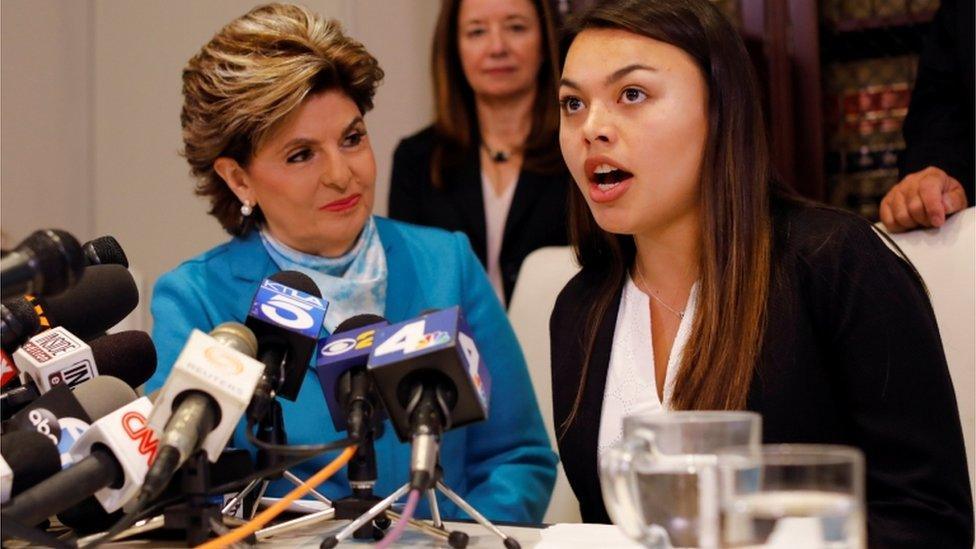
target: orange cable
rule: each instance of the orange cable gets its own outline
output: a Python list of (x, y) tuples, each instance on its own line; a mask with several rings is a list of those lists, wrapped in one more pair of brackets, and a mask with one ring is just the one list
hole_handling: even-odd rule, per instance
[(292, 503), (315, 488), (330, 477), (350, 460), (356, 450), (356, 445), (347, 448), (330, 463), (306, 481), (294, 489), (277, 502), (263, 511), (247, 523), (221, 536), (196, 547), (196, 549), (220, 549), (242, 540), (257, 531), (284, 511)]

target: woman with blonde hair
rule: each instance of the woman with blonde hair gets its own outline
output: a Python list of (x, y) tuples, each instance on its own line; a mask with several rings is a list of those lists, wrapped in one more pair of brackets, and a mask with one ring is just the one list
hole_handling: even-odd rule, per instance
[[(184, 105), (181, 116), (185, 156), (199, 182), (196, 193), (209, 199), (212, 213), (232, 239), (182, 264), (159, 279), (151, 302), (160, 367), (147, 385), (149, 391), (161, 386), (192, 329), (207, 331), (225, 321), (243, 321), (259, 283), (280, 270), (301, 271), (313, 280), (329, 304), (322, 337), (352, 315), (370, 313), (385, 316), (391, 323), (409, 319), (428, 309), (460, 305), (492, 376), (489, 420), (444, 434), (440, 456), (446, 482), (490, 519), (538, 522), (546, 509), (555, 477), (555, 457), (549, 446), (523, 358), (513, 332), (465, 236), (440, 230), (416, 227), (372, 216), (376, 168), (364, 117), (372, 107), (375, 90), (383, 74), (375, 59), (359, 43), (344, 35), (339, 25), (292, 4), (272, 4), (255, 8), (221, 29), (188, 63), (183, 72)], [(289, 444), (312, 444), (338, 439), (314, 371), (309, 367), (296, 402), (281, 401)], [(375, 441), (378, 474), (377, 493), (388, 494), (403, 482), (409, 470), (410, 449), (388, 427)], [(351, 493), (344, 471), (321, 488), (328, 497), (339, 498)], [(324, 455), (298, 467), (307, 478), (331, 459)], [(440, 508), (445, 517), (456, 517), (462, 512), (445, 499)], [(238, 429), (233, 445), (248, 447), (243, 429)]]

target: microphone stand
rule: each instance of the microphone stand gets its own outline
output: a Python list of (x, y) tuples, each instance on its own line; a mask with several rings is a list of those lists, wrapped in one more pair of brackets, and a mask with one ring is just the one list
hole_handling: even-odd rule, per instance
[[(450, 408), (447, 404), (451, 396), (441, 385), (433, 386), (418, 385), (412, 393), (407, 410), (411, 417), (414, 433), (411, 463), (411, 479), (386, 498), (378, 502), (365, 513), (343, 528), (337, 533), (326, 538), (320, 545), (321, 549), (331, 549), (347, 538), (381, 513), (391, 513), (388, 507), (412, 489), (423, 489), (430, 505), (432, 520), (430, 524), (412, 522), (408, 524), (428, 534), (444, 539), (455, 549), (461, 549), (467, 546), (469, 539), (467, 534), (457, 530), (448, 532), (440, 516), (435, 490), (439, 491), (481, 525), (501, 539), (507, 549), (520, 549), (518, 542), (502, 532), (472, 506), (448, 487), (443, 481), (443, 473), (439, 458), (441, 434), (450, 423)], [(423, 440), (424, 444), (418, 447), (418, 440)], [(425, 476), (424, 471), (431, 471)], [(414, 470), (417, 465), (422, 466)]]
[(186, 461), (182, 468), (183, 472), (181, 490), (186, 496), (186, 502), (169, 508), (164, 512), (164, 528), (185, 530), (187, 546), (196, 546), (208, 539), (213, 530), (213, 522), (221, 522), (221, 516), (218, 506), (210, 502), (206, 493), (210, 486), (209, 471), (206, 461), (206, 453), (199, 451)]
[[(507, 549), (520, 549), (519, 543), (513, 538), (506, 535), (460, 496), (443, 483), (443, 471), (440, 464), (440, 446), (436, 449), (434, 474), (426, 490), (427, 500), (430, 507), (431, 520), (430, 524), (423, 521), (411, 520), (409, 525), (427, 534), (446, 540), (455, 549), (462, 549), (468, 545), (468, 535), (459, 530), (449, 531), (445, 527), (438, 507), (436, 489), (445, 496), (477, 522), (501, 539)], [(407, 482), (384, 499), (378, 502), (362, 515), (350, 523), (337, 533), (322, 540), (321, 549), (331, 549), (382, 513), (401, 519), (400, 515), (389, 509), (392, 504), (411, 490), (411, 482)]]
[[(481, 525), (501, 539), (507, 549), (520, 549), (520, 544), (513, 538), (506, 535), (473, 507), (446, 485), (442, 480), (442, 470), (438, 460), (432, 484), (426, 491), (432, 517), (430, 524), (419, 520), (410, 520), (409, 525), (427, 534), (447, 541), (453, 549), (464, 549), (470, 540), (467, 534), (458, 530), (448, 531), (441, 518), (437, 502), (435, 489), (439, 491)], [(410, 491), (411, 485), (407, 482), (386, 498), (380, 501), (337, 533), (326, 538), (320, 545), (321, 549), (330, 549), (335, 547), (383, 512), (395, 518), (402, 518), (398, 514), (389, 509), (392, 504)]]
[[(201, 450), (192, 455), (181, 468), (182, 473), (180, 490), (185, 496), (185, 502), (167, 507), (160, 515), (140, 521), (114, 536), (113, 541), (118, 541), (135, 535), (157, 530), (168, 531), (167, 538), (180, 531), (184, 532), (184, 538), (188, 547), (194, 547), (210, 539), (213, 534), (222, 535), (230, 529), (240, 526), (246, 522), (233, 516), (226, 516), (221, 513), (220, 506), (209, 493), (211, 485), (210, 478), (210, 466), (205, 452)], [(93, 539), (99, 539), (104, 533), (98, 533), (78, 541), (87, 543)], [(251, 545), (257, 542), (253, 534), (243, 541)]]
[[(115, 542), (154, 531), (160, 531), (155, 537), (168, 540), (184, 538), (188, 546), (194, 546), (207, 539), (212, 534), (224, 534), (228, 529), (239, 527), (247, 521), (234, 516), (225, 515), (219, 511), (219, 500), (211, 493), (214, 471), (220, 471), (221, 461), (210, 464), (203, 450), (192, 455), (179, 470), (179, 480), (174, 479), (163, 494), (149, 504), (150, 506), (179, 494), (186, 496), (181, 502), (168, 505), (153, 515), (141, 519), (114, 535), (111, 541)], [(78, 547), (87, 546), (94, 541), (108, 543), (102, 539), (106, 532), (97, 532), (77, 540)], [(218, 479), (224, 478), (227, 474), (216, 473)], [(232, 473), (236, 466), (233, 460), (230, 464)], [(253, 467), (248, 464), (248, 472)], [(250, 454), (246, 458), (250, 463)], [(224, 452), (221, 459), (229, 452)]]
[[(352, 494), (335, 502), (335, 519), (344, 520), (352, 520), (365, 513), (381, 499), (372, 492), (377, 479), (377, 469), (374, 443), (375, 427), (370, 427), (367, 431), (358, 446), (356, 452), (347, 465), (348, 477)], [(354, 538), (362, 540), (372, 539), (377, 541), (383, 538), (384, 532), (391, 524), (390, 518), (384, 515), (379, 517), (370, 524), (365, 524), (354, 532)]]
[[(259, 501), (264, 495), (270, 482), (281, 477), (271, 477), (252, 481), (240, 492), (228, 501), (222, 509), (222, 513), (226, 515), (236, 513), (237, 508), (244, 502), (245, 508), (245, 516), (248, 520), (253, 517), (257, 510)], [(259, 422), (256, 438), (264, 443), (278, 445), (287, 445), (287, 437), (284, 427), (283, 413), (280, 404), (276, 399), (272, 399), (267, 412)], [(257, 449), (257, 469), (260, 470), (271, 467), (280, 461), (279, 457), (272, 452), (264, 449)], [(302, 485), (303, 481), (290, 471), (285, 471), (280, 475), (296, 486)], [(333, 502), (317, 491), (313, 490), (309, 493), (316, 499), (332, 508)]]
[[(357, 451), (347, 465), (348, 477), (352, 493), (348, 496), (334, 502), (332, 508), (324, 510), (278, 524), (258, 531), (256, 535), (259, 541), (280, 533), (323, 520), (353, 520), (367, 512), (381, 500), (373, 491), (377, 478), (377, 471), (374, 440), (382, 424), (378, 420), (366, 429), (357, 446)], [(353, 532), (354, 539), (379, 541), (391, 523), (390, 515), (382, 515), (374, 519), (371, 524), (366, 521)]]

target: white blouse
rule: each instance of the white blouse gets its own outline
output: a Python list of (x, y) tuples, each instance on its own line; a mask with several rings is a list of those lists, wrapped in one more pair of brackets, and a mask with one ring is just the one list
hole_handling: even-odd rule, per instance
[(598, 457), (622, 439), (622, 421), (625, 416), (637, 414), (659, 412), (669, 408), (674, 382), (679, 370), (683, 350), (690, 335), (697, 298), (697, 283), (692, 287), (687, 304), (670, 352), (663, 393), (663, 401), (658, 400), (653, 349), (651, 339), (651, 323), (649, 311), (649, 297), (639, 289), (631, 278), (627, 277), (622, 294), (615, 329), (603, 401), (598, 442)]
[(501, 269), (499, 263), (499, 259), (506, 222), (517, 184), (517, 180), (510, 183), (500, 195), (496, 195), (488, 175), (482, 172), (482, 193), (485, 212), (487, 249), (487, 272), (489, 280), (500, 301), (504, 304), (504, 294)]

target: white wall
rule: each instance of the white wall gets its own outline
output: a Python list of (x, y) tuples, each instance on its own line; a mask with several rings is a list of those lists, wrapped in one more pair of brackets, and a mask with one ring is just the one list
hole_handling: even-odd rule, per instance
[[(187, 164), (180, 156), (181, 70), (187, 60), (222, 26), (260, 2), (249, 0), (198, 1), (194, 0), (4, 0), (0, 5), (2, 28), (0, 94), (0, 151), (0, 222), (9, 247), (37, 228), (60, 227), (70, 231), (82, 241), (107, 233), (117, 237), (132, 263), (143, 276), (142, 301), (147, 305), (153, 282), (162, 273), (227, 238), (214, 219), (206, 215), (207, 203), (194, 195)], [(375, 110), (366, 117), (378, 164), (376, 212), (385, 214), (392, 151), (399, 139), (428, 123), (432, 110), (428, 55), (438, 2), (423, 0), (307, 0), (303, 3), (318, 13), (341, 20), (349, 34), (362, 41), (377, 58), (387, 75), (377, 94)], [(148, 328), (148, 317), (141, 318), (133, 326)]]
[(15, 0), (0, 2), (0, 223), (4, 246), (12, 246), (35, 229), (45, 227), (64, 228), (81, 239), (89, 237), (94, 223), (91, 126), (92, 110), (92, 5), (84, 3), (61, 0), (33, 2)]

